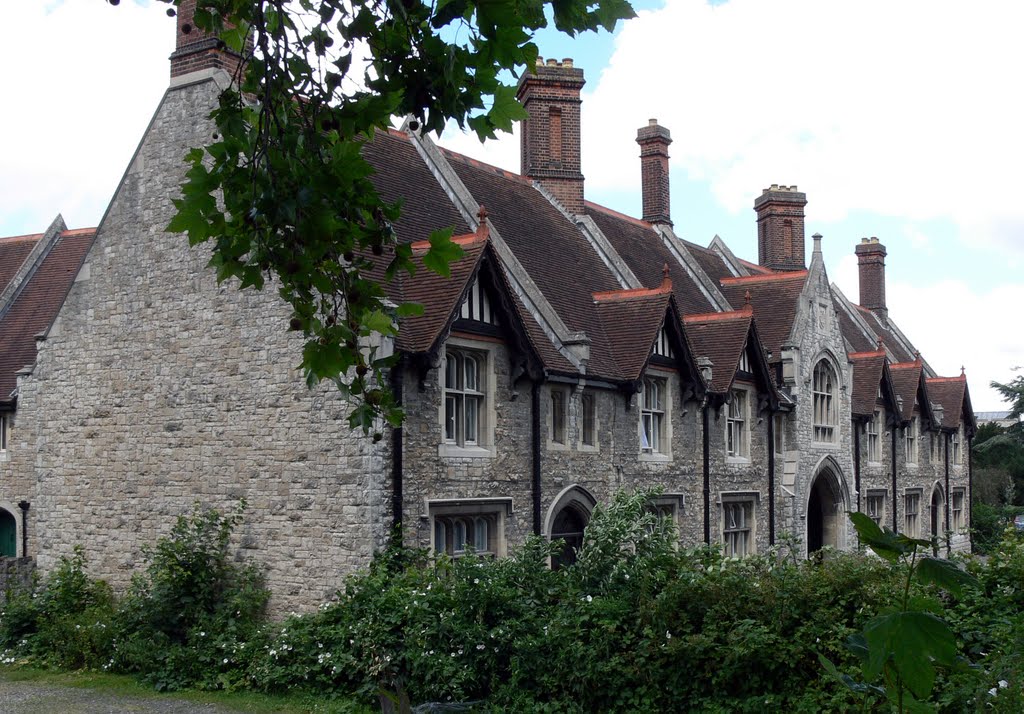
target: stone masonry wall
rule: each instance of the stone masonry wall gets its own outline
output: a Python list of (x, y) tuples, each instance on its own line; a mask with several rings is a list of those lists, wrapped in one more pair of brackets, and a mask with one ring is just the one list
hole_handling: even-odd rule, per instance
[(216, 100), (218, 86), (209, 80), (168, 91), (103, 222), (87, 260), (47, 340), (41, 343), (35, 373), (20, 380), (18, 468), (36, 481), (29, 526), (42, 572), (79, 544), (84, 545), (91, 572), (122, 588), (142, 563), (140, 547), (167, 533), (177, 516), (197, 504), (229, 509), (244, 498), (249, 506), (237, 539), (242, 553), (265, 565), (274, 613), (311, 608), (332, 596), (350, 570), (365, 564), (384, 538), (389, 520), (387, 439), (377, 445), (346, 427), (347, 406), (331, 388), (308, 390), (298, 370), (302, 339), (286, 330), (288, 311), (273, 290), (239, 292), (234, 284), (217, 285), (205, 249), (190, 249), (184, 236), (164, 233), (185, 168), (181, 160), (188, 148), (202, 144), (214, 129), (205, 118)]

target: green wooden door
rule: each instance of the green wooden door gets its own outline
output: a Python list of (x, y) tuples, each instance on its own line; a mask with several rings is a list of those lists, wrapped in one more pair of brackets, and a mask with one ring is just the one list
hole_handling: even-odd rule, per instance
[(0, 556), (12, 557), (16, 557), (17, 553), (17, 527), (15, 517), (10, 513), (4, 509), (0, 509)]

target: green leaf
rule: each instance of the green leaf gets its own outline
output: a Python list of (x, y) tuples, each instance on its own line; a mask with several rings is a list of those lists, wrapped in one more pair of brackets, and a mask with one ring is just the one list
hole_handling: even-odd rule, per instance
[(362, 322), (364, 329), (386, 335), (393, 335), (397, 333), (391, 316), (381, 310), (374, 310), (363, 317)]
[(974, 576), (961, 569), (957, 565), (950, 561), (929, 556), (919, 559), (915, 573), (915, 579), (924, 584), (934, 584), (951, 592), (959, 597), (963, 596), (963, 588), (976, 582)]
[(890, 661), (897, 670), (908, 689), (919, 698), (925, 698), (930, 694), (935, 680), (935, 664), (950, 666), (956, 659), (956, 643), (954, 635), (947, 624), (930, 613), (910, 612), (898, 612), (873, 618), (865, 627), (864, 632), (870, 655), (864, 671), (866, 679), (871, 680), (876, 678)]
[(872, 549), (876, 554), (892, 563), (896, 563), (901, 558), (911, 552), (898, 534), (886, 528), (884, 531), (866, 514), (858, 512), (850, 512), (850, 518), (857, 532), (861, 542)]
[(494, 127), (508, 133), (512, 132), (513, 122), (524, 120), (528, 117), (528, 114), (516, 97), (516, 93), (514, 88), (501, 85), (495, 89), (492, 107), (487, 116)]
[(417, 303), (402, 303), (396, 308), (395, 315), (399, 318), (414, 316), (420, 316), (424, 314), (424, 305)]
[(438, 230), (431, 233), (429, 239), (430, 247), (422, 258), (424, 266), (430, 270), (444, 277), (450, 277), (450, 263), (461, 258), (464, 253), (462, 247), (450, 240), (454, 231), (450, 228)]

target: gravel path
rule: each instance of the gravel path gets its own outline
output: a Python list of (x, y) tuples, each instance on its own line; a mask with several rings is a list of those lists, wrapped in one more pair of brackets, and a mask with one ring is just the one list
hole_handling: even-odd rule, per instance
[(0, 712), (12, 714), (190, 714), (194, 713), (213, 714), (237, 714), (237, 710), (217, 706), (164, 697), (147, 698), (119, 697), (85, 688), (65, 687), (57, 685), (28, 682), (12, 682), (0, 681)]

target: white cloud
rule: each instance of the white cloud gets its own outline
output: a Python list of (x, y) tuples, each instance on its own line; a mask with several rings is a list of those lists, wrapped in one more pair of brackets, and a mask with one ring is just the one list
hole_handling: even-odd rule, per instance
[(154, 3), (147, 7), (126, 2), (117, 7), (89, 0), (69, 0), (57, 3), (3, 2), (0, 11), (0, 23), (9, 30), (0, 48), (0, 93), (5, 99), (5, 109), (0, 115), (0, 135), (5, 137), (0, 174), (0, 215), (6, 221), (19, 216), (21, 232), (43, 231), (57, 212), (62, 212), (70, 226), (95, 225), (106, 206), (169, 80), (168, 56), (174, 47), (174, 20), (166, 16), (164, 4)]
[[(1016, 315), (1024, 304), (1024, 284), (991, 286), (983, 290), (973, 290), (962, 280), (949, 280), (911, 284), (890, 279), (887, 283), (887, 304), (891, 318), (912, 341), (932, 367), (942, 376), (956, 376), (965, 364), (974, 410), (979, 411), (995, 411), (1007, 408), (998, 393), (989, 387), (989, 381), (1007, 382), (1014, 378), (1013, 367), (1024, 363), (1024, 333), (1018, 327), (1016, 318), (1008, 319), (1008, 315)], [(847, 254), (829, 275), (847, 298), (856, 302), (859, 296), (857, 258)]]
[(632, 137), (648, 116), (655, 116), (673, 132), (672, 166), (710, 181), (717, 199), (732, 212), (747, 210), (760, 188), (774, 181), (814, 189), (808, 220), (833, 221), (859, 210), (917, 220), (950, 217), (966, 236), (1024, 254), (1024, 242), (1008, 240), (1007, 226), (1020, 227), (1024, 220), (1019, 168), (1024, 162), (1024, 96), (1017, 89), (1024, 48), (1017, 35), (1024, 21), (1024, 6), (1015, 0), (969, 3), (928, 0), (864, 0), (854, 4), (830, 0), (735, 0), (713, 7), (699, 0), (668, 0), (665, 7), (626, 23), (616, 41), (615, 53), (586, 103), (584, 170), (590, 186), (635, 189), (637, 169)]

